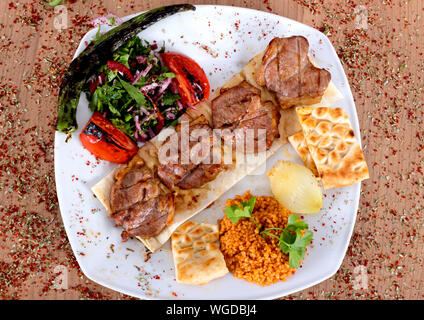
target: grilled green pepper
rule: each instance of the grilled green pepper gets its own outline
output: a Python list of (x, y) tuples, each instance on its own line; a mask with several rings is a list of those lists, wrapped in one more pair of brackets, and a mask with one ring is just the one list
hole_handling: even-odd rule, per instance
[(77, 129), (76, 112), (80, 95), (89, 76), (99, 67), (112, 57), (113, 52), (128, 40), (151, 25), (171, 15), (184, 11), (195, 10), (195, 6), (188, 4), (166, 6), (154, 9), (141, 14), (131, 19), (101, 36), (98, 40), (91, 42), (83, 52), (72, 61), (61, 83), (58, 101), (59, 105), (56, 126), (56, 130), (68, 134), (68, 136)]

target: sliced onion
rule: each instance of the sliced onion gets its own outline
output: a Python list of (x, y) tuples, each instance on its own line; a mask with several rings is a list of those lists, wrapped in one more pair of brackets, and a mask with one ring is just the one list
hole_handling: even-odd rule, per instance
[(175, 114), (174, 114), (170, 112), (168, 112), (167, 114), (166, 112), (166, 117), (169, 119), (174, 120), (176, 118)]
[(151, 69), (152, 69), (153, 65), (149, 63), (145, 69), (141, 72), (141, 76), (145, 77)]
[(162, 58), (160, 54), (156, 52), (152, 53), (154, 54), (161, 66), (164, 66), (165, 65)]
[(136, 56), (136, 59), (139, 64), (146, 63), (148, 62), (148, 58), (144, 56), (139, 55), (141, 56)]
[(142, 75), (142, 73), (138, 70), (136, 70), (136, 72), (134, 76), (134, 78), (131, 84), (133, 85), (139, 81)]
[(176, 101), (178, 108), (179, 112), (180, 111), (184, 109), (184, 107), (182, 103), (178, 100), (177, 99), (177, 103)]
[(194, 110), (198, 110), (197, 107), (196, 107), (190, 103), (188, 102), (186, 102), (187, 107), (188, 107)]
[(143, 106), (139, 106), (140, 114), (148, 115), (149, 114), (148, 110), (144, 107)]
[(179, 111), (173, 106), (171, 107), (170, 107), (164, 110), (162, 113), (167, 113), (173, 111)]
[(145, 133), (143, 133), (139, 136), (138, 141), (143, 142), (144, 142), (150, 137)]
[(172, 78), (166, 78), (165, 80), (161, 82), (159, 89), (155, 96), (153, 98), (154, 102), (158, 102), (161, 98), (165, 91), (168, 87), (172, 80)]
[(155, 136), (155, 134), (152, 128), (150, 127), (148, 127), (148, 131), (150, 138), (156, 137)]
[(147, 93), (152, 90), (153, 90), (158, 87), (159, 87), (159, 84), (155, 82), (153, 82), (153, 83), (145, 85), (144, 86), (140, 88), (140, 92), (141, 91), (145, 93)]
[(139, 116), (137, 115), (135, 115), (135, 124), (137, 131), (141, 131), (141, 126), (139, 120)]
[(301, 214), (315, 213), (319, 212), (322, 206), (322, 190), (316, 178), (311, 170), (300, 164), (292, 162), (279, 160), (267, 174), (270, 181), (272, 193), (277, 200), (286, 208), (293, 212)]

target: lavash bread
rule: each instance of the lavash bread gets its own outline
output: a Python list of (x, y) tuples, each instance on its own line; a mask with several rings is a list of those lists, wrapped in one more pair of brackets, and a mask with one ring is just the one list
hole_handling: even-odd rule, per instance
[(187, 221), (177, 228), (171, 237), (171, 244), (177, 282), (185, 284), (200, 285), (205, 284), (213, 280), (224, 276), (229, 272), (226, 265), (223, 255), (220, 250), (219, 245), (219, 234), (217, 225)]
[(297, 107), (296, 111), (309, 151), (310, 155), (314, 162), (319, 173), (324, 189), (343, 187), (348, 186), (363, 180), (369, 178), (368, 166), (345, 111), (341, 108), (337, 108), (321, 107), (317, 108), (311, 107)]
[(288, 138), (289, 142), (298, 154), (305, 165), (305, 166), (311, 170), (316, 177), (320, 177), (314, 161), (312, 158), (303, 133), (302, 131), (301, 131), (289, 137)]

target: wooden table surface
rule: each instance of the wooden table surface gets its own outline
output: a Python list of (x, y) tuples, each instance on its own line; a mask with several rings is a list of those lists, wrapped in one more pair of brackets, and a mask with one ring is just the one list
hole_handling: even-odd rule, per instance
[[(193, 1), (194, 4), (218, 4), (252, 8), (273, 13), (305, 23), (324, 32), (332, 42), (342, 62), (354, 95), (360, 123), (364, 152), (371, 172), (371, 178), (363, 183), (357, 221), (347, 254), (339, 271), (328, 280), (285, 298), (296, 299), (424, 299), (424, 268), (423, 264), (424, 236), (424, 180), (423, 71), (424, 65), (423, 26), (424, 2), (420, 0), (354, 0), (350, 1), (330, 0), (234, 0), (230, 1)], [(110, 12), (121, 16), (179, 1), (93, 0), (65, 0), (61, 3), (66, 7), (68, 27), (60, 32), (55, 26), (56, 13), (41, 0), (5, 0), (0, 2), (0, 281), (0, 299), (127, 299), (131, 298), (103, 287), (87, 279), (80, 270), (67, 240), (57, 203), (54, 175), (53, 154), (57, 91), (62, 76), (81, 38), (91, 27), (90, 23), (93, 18)], [(68, 289), (57, 289), (53, 284), (57, 274), (56, 266), (65, 266), (68, 271)]]

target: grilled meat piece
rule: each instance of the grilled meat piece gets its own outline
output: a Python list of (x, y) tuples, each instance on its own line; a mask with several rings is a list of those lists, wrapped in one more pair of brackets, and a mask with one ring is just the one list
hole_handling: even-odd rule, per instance
[(158, 175), (163, 184), (165, 184), (171, 191), (174, 187), (176, 185), (186, 177), (196, 166), (194, 163), (187, 164), (175, 163), (167, 163), (165, 164), (160, 164), (158, 168)]
[(222, 164), (205, 164), (201, 163), (188, 174), (184, 178), (183, 180), (178, 183), (178, 187), (182, 189), (189, 189), (198, 188), (210, 181), (214, 180), (217, 176), (222, 170), (223, 166)]
[[(152, 173), (149, 169), (143, 166), (142, 167), (138, 166), (136, 167), (132, 167), (130, 170), (126, 171), (122, 178), (122, 181), (121, 186), (124, 188), (130, 187), (141, 181), (148, 181), (148, 180), (153, 178)], [(118, 175), (118, 179), (120, 177), (119, 173)]]
[(154, 236), (161, 232), (166, 225), (171, 223), (173, 219), (175, 208), (175, 195), (170, 193), (166, 194), (161, 193), (159, 189), (159, 181), (153, 177), (151, 170), (144, 165), (144, 161), (136, 156), (127, 166), (119, 171), (115, 176), (115, 182), (111, 189), (110, 196), (110, 206), (113, 213), (109, 216), (115, 221), (115, 226), (121, 226), (125, 229), (122, 233), (122, 238), (125, 242), (129, 237), (139, 236), (144, 238)]
[(299, 36), (294, 36), (286, 38), (275, 38), (269, 43), (262, 60), (262, 64), (259, 69), (256, 76), (256, 80), (259, 85), (264, 86), (270, 91), (275, 93), (280, 106), (284, 109), (296, 105), (311, 105), (319, 102), (331, 79), (331, 74), (326, 70), (315, 67), (310, 61), (308, 57), (309, 44), (306, 38)]
[(244, 81), (237, 86), (227, 89), (222, 89), (219, 96), (212, 100), (211, 106), (212, 114), (212, 123), (214, 128), (222, 128), (230, 126), (238, 122), (245, 116), (246, 112), (250, 108), (252, 96), (260, 96), (261, 90), (251, 85), (248, 82)]
[[(275, 137), (279, 135), (278, 125), (280, 117), (280, 114), (275, 105), (269, 101), (263, 104), (261, 109), (240, 121), (235, 131), (234, 129), (233, 146), (239, 141), (244, 142), (244, 152), (249, 153), (268, 150), (271, 146)], [(265, 134), (265, 136), (261, 137), (261, 129)], [(265, 145), (264, 147), (260, 145), (265, 140)], [(249, 136), (249, 129), (251, 133), (250, 133), (253, 137)]]
[[(261, 91), (244, 80), (238, 85), (227, 90), (217, 97), (212, 102), (212, 115), (214, 128), (221, 129), (221, 136), (227, 143), (231, 143), (234, 149), (240, 143), (244, 143), (243, 148), (245, 153), (252, 153), (262, 149), (258, 146), (259, 136), (261, 132), (265, 133), (265, 151), (270, 148), (275, 137), (279, 136), (278, 125), (280, 115), (277, 109), (272, 102), (262, 102), (260, 97)], [(236, 105), (236, 112), (231, 108)]]
[[(159, 158), (158, 175), (160, 179), (170, 190), (176, 186), (185, 189), (197, 188), (214, 179), (219, 173), (222, 168), (221, 164), (208, 164), (212, 162), (213, 148), (218, 147), (215, 142), (219, 139), (214, 139), (214, 135), (212, 129), (204, 116), (202, 116), (190, 122), (188, 135), (184, 137), (182, 133), (183, 127), (177, 127), (177, 131), (171, 136), (166, 139), (159, 152)], [(170, 143), (178, 143), (178, 147), (174, 149), (175, 154), (173, 156), (167, 155), (168, 159), (161, 159), (165, 152), (162, 150), (168, 150)], [(188, 137), (189, 141), (184, 142), (188, 147), (182, 148), (183, 143), (181, 139), (187, 139)], [(202, 179), (194, 181), (197, 177)], [(197, 131), (198, 129), (203, 131)]]
[(127, 209), (138, 202), (145, 201), (158, 196), (159, 192), (158, 184), (153, 178), (152, 174), (149, 169), (142, 165), (138, 164), (137, 165), (124, 169), (116, 175), (116, 183), (112, 186), (110, 194), (110, 205), (112, 212), (115, 212)]
[(142, 202), (137, 203), (128, 209), (114, 213), (111, 217), (114, 219), (117, 226), (121, 226), (125, 229), (121, 235), (124, 242), (130, 237), (136, 237), (146, 238), (154, 236), (160, 233), (166, 225), (169, 225), (173, 220), (175, 209), (175, 195), (171, 193), (161, 195)]
[[(161, 161), (158, 167), (158, 175), (162, 182), (170, 189), (171, 189), (181, 181), (203, 160), (209, 155), (209, 150), (202, 149), (202, 143), (204, 143), (201, 138), (195, 137), (194, 136), (195, 129), (204, 130), (204, 134), (211, 135), (212, 131), (208, 124), (201, 123), (189, 127), (189, 136), (183, 138), (181, 130), (173, 133), (173, 136), (167, 138), (164, 143), (163, 147), (170, 143), (178, 142), (178, 148), (174, 150), (175, 154), (172, 155), (169, 160)], [(187, 142), (187, 148), (182, 149), (182, 139), (190, 139)], [(198, 150), (197, 154), (194, 153)]]

